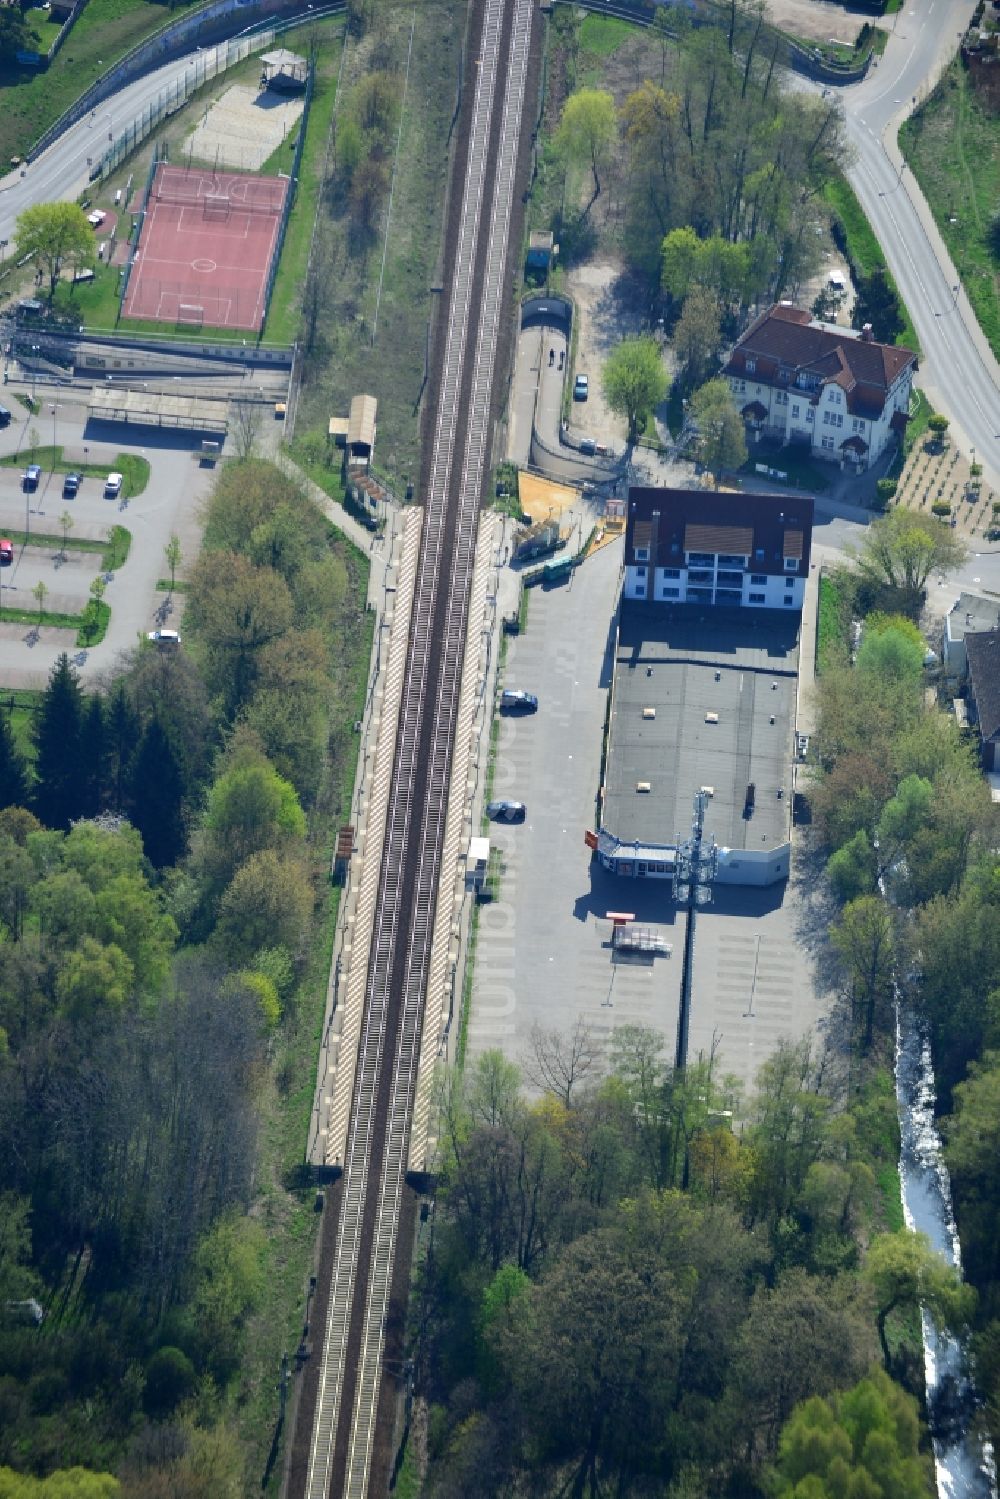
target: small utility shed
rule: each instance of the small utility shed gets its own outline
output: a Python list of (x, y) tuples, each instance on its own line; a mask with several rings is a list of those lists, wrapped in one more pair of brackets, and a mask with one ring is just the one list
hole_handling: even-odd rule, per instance
[(292, 91), (304, 88), (307, 75), (307, 59), (286, 49), (277, 49), (262, 55), (261, 60), (262, 67), (261, 87), (279, 90)]
[(373, 395), (359, 394), (352, 399), (348, 418), (346, 442), (348, 461), (355, 464), (367, 465), (371, 460), (376, 438), (377, 399)]
[(988, 772), (1000, 768), (1000, 756), (997, 749), (1000, 744), (1000, 629), (965, 635), (965, 645), (968, 663), (971, 717), (978, 725), (981, 738), (983, 766)]

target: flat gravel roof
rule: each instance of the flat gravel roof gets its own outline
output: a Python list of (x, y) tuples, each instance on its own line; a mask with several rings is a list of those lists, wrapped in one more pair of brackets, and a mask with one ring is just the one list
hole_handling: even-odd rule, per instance
[[(616, 655), (602, 826), (623, 842), (672, 847), (690, 831), (693, 796), (701, 787), (712, 787), (704, 826), (723, 848), (762, 849), (786, 842), (789, 835), (795, 705), (797, 684), (799, 615), (774, 611), (654, 605), (624, 601)], [(744, 817), (748, 782), (756, 785), (753, 814)]]

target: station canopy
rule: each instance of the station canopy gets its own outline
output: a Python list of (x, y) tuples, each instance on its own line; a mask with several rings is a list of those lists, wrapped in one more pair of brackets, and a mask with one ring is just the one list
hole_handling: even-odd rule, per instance
[(119, 388), (110, 385), (93, 387), (88, 405), (88, 415), (95, 418), (115, 422), (225, 434), (228, 429), (228, 400), (215, 398), (187, 396)]

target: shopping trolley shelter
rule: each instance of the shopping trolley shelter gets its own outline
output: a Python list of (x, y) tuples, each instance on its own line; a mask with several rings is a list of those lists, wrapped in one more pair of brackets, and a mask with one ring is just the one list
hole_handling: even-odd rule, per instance
[(259, 331), (264, 319), (269, 270), (278, 247), (279, 232), (289, 183), (285, 178), (220, 173), (161, 164), (156, 169), (130, 274), (123, 312), (126, 318), (148, 319), (195, 327), (226, 327)]

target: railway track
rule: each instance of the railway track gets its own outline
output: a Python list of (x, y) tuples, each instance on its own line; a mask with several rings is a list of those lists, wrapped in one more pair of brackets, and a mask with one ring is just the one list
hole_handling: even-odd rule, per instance
[(289, 1488), (306, 1499), (366, 1499), (370, 1488), (383, 1365), (383, 1345), (406, 1168), (408, 1139), (447, 805), (478, 519), (488, 453), (493, 376), (504, 301), (504, 280), (536, 0), (484, 0), (442, 360), (407, 658), (370, 954), (368, 983), (322, 1337), (323, 1342), (304, 1483)]

